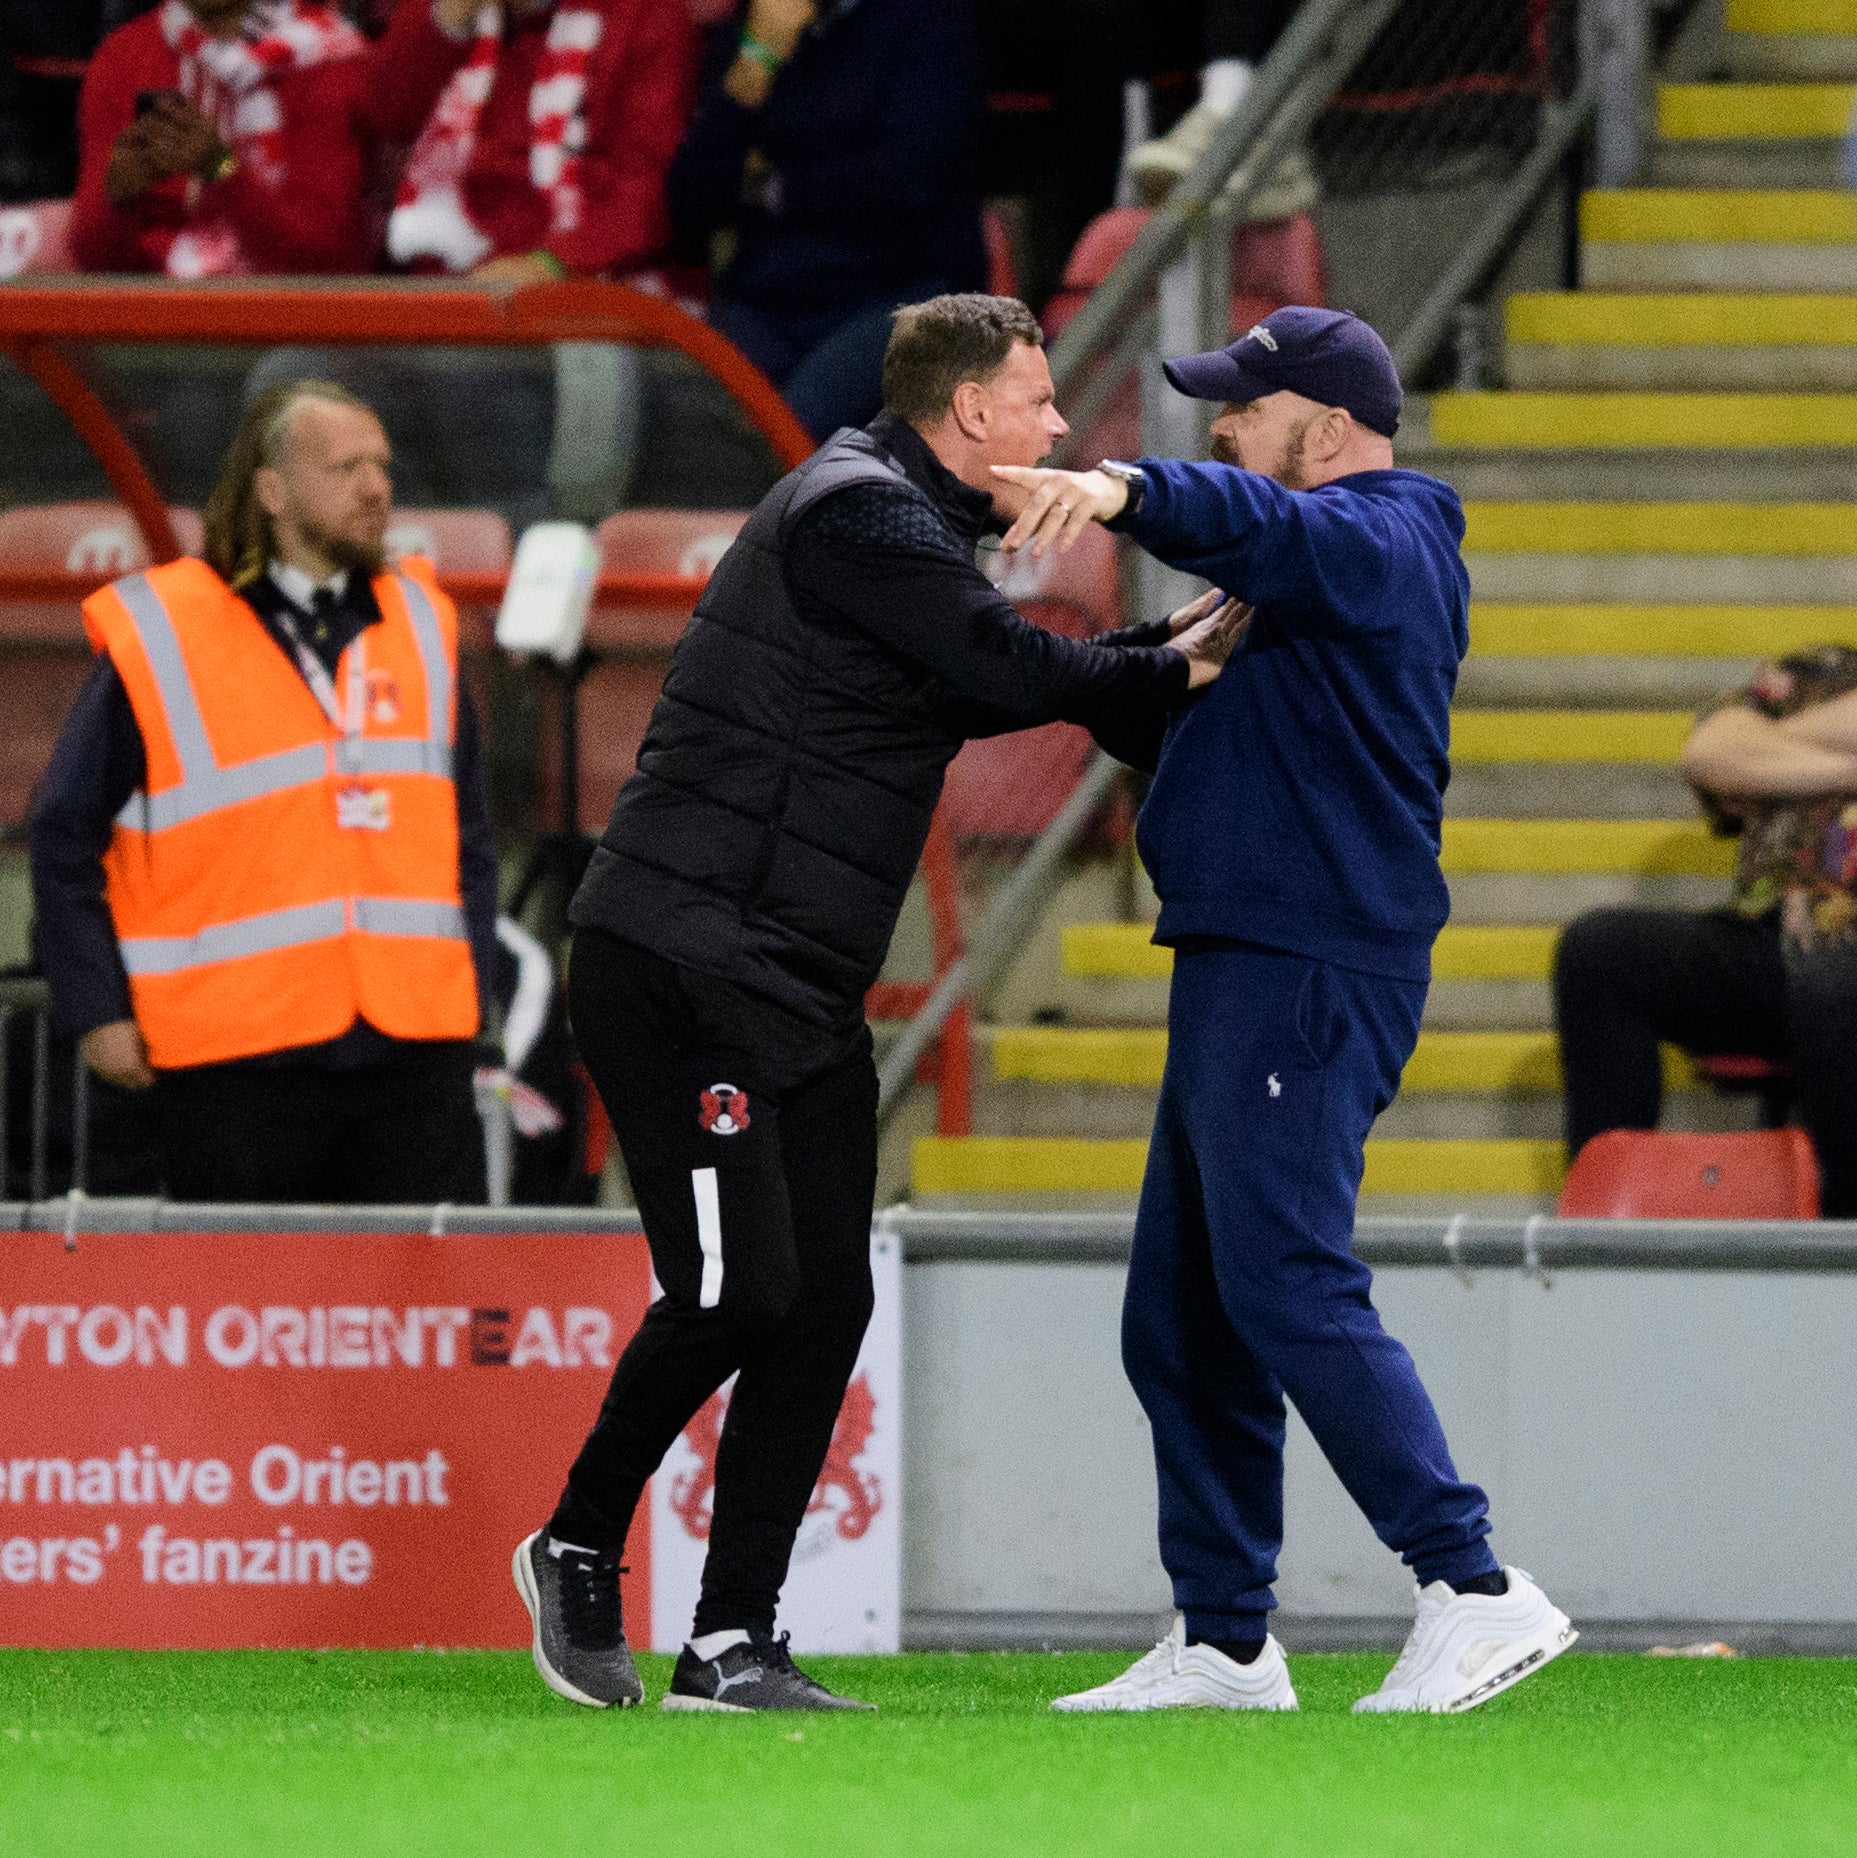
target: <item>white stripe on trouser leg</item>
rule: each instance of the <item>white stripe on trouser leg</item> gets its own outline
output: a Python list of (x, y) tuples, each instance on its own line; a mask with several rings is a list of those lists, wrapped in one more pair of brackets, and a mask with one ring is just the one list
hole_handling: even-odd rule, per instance
[(692, 1178), (697, 1220), (697, 1234), (703, 1262), (699, 1296), (699, 1308), (713, 1308), (719, 1303), (723, 1279), (723, 1259), (717, 1171), (713, 1168), (693, 1169)]

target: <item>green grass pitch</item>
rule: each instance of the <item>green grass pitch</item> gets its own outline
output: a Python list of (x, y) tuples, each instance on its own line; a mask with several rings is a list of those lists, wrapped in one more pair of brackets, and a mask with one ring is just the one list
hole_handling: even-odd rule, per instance
[(644, 1710), (593, 1714), (551, 1698), (520, 1654), (0, 1652), (0, 1852), (7, 1858), (169, 1858), (513, 1854), (545, 1858), (641, 1853), (683, 1858), (891, 1854), (1242, 1854), (1244, 1858), (1511, 1858), (1524, 1854), (1857, 1854), (1857, 1660), (1681, 1661), (1573, 1653), (1483, 1709), (1461, 1718), (1352, 1719), (1348, 1705), (1383, 1676), (1389, 1659), (1359, 1654), (1292, 1658), (1304, 1713), (1284, 1718), (1197, 1712), (1138, 1718), (1056, 1718), (1048, 1698), (1111, 1675), (1125, 1655), (975, 1654), (807, 1660), (820, 1677), (882, 1706), (874, 1719), (665, 1717), (654, 1707), (669, 1661), (641, 1659), (651, 1698)]

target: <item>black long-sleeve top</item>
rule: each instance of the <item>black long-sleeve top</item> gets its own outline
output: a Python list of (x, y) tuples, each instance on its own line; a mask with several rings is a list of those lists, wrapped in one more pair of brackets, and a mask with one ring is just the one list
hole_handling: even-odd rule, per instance
[(877, 975), (930, 825), (946, 768), (966, 738), (1062, 720), (1086, 724), (1187, 701), (1191, 666), (1150, 628), (1120, 649), (1054, 635), (1026, 622), (975, 565), (974, 546), (994, 520), (990, 493), (960, 481), (909, 424), (886, 413), (863, 432), (843, 432), (768, 495), (717, 568), (678, 647), (639, 756), (569, 913), (576, 926), (600, 929), (759, 994), (832, 1040), (860, 1022), (864, 992)]
[[(30, 822), (36, 947), (59, 1023), (74, 1036), (132, 1016), (128, 984), (107, 905), (102, 862), (117, 814), (146, 780), (146, 750), (130, 699), (111, 658), (100, 655), (70, 712), (38, 788)], [(496, 947), (497, 863), (473, 703), (461, 682), (458, 688), (453, 770), (458, 806), (461, 893), (481, 1001), (487, 1000)], [(266, 574), (243, 594), (293, 667), (298, 668), (295, 652), (277, 619), (288, 607), (305, 640), (332, 674), (346, 645), (382, 616), (366, 578), (352, 573), (333, 607), (311, 619)], [(343, 1068), (379, 1061), (400, 1043), (360, 1020), (334, 1041), (239, 1062), (259, 1064), (287, 1061)]]

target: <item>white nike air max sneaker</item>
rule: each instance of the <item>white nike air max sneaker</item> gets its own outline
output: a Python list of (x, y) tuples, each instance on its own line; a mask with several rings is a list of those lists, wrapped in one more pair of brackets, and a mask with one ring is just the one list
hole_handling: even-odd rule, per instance
[(1441, 1580), (1418, 1590), (1415, 1624), (1397, 1662), (1378, 1691), (1355, 1702), (1354, 1712), (1462, 1712), (1478, 1706), (1535, 1672), (1573, 1644), (1579, 1635), (1525, 1571), (1505, 1566), (1509, 1590), (1501, 1596), (1458, 1594)]
[(1299, 1707), (1280, 1644), (1271, 1636), (1253, 1664), (1239, 1664), (1210, 1645), (1186, 1645), (1183, 1619), (1177, 1619), (1168, 1637), (1121, 1675), (1095, 1688), (1055, 1699), (1049, 1707), (1060, 1712), (1135, 1712), (1180, 1708), (1251, 1709), (1293, 1711)]

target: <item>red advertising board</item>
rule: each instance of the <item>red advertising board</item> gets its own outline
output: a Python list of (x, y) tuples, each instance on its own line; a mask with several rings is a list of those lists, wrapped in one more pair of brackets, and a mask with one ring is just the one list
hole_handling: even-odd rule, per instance
[[(459, 1236), (164, 1232), (83, 1236), (72, 1251), (56, 1233), (0, 1237), (0, 1644), (206, 1648), (244, 1646), (524, 1646), (529, 1626), (508, 1574), (513, 1545), (546, 1519), (603, 1395), (614, 1359), (639, 1322), (650, 1294), (649, 1260), (640, 1234)], [(641, 1642), (650, 1617), (649, 1519), (642, 1504), (623, 1592)]]

